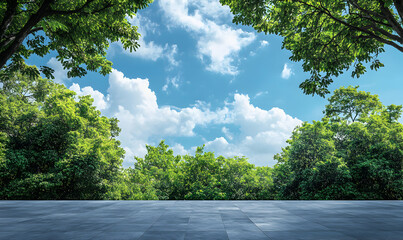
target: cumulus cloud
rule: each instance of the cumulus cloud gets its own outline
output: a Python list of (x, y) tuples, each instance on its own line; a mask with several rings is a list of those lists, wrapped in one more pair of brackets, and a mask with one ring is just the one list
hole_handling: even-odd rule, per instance
[(259, 165), (272, 165), (275, 163), (273, 159), (273, 155), (281, 151), (281, 147), (285, 146), (285, 142), (291, 135), (294, 128), (303, 122), (286, 114), (282, 109), (275, 107), (269, 110), (265, 110), (254, 106), (250, 103), (250, 99), (247, 95), (239, 94), (234, 94), (234, 101), (229, 105), (232, 105), (231, 111), (233, 115), (233, 119), (232, 124), (240, 128), (240, 134), (232, 141), (228, 142), (223, 136), (206, 143), (206, 150), (216, 151), (216, 154), (223, 155), (228, 157), (236, 155), (249, 157), (250, 162)]
[(93, 105), (99, 110), (103, 110), (107, 108), (107, 104), (105, 96), (100, 92), (96, 90), (95, 90), (91, 87), (88, 86), (83, 88), (80, 88), (79, 84), (75, 83), (73, 83), (70, 87), (69, 89), (77, 93), (78, 96), (83, 96), (90, 95), (94, 100)]
[[(80, 95), (90, 94), (95, 100), (95, 104), (106, 116), (119, 118), (119, 125), (122, 130), (119, 139), (127, 154), (123, 165), (127, 167), (133, 164), (134, 156), (143, 157), (146, 152), (145, 144), (156, 145), (160, 140), (170, 137), (204, 137), (197, 134), (196, 127), (220, 126), (223, 135), (210, 140), (205, 141), (206, 151), (214, 151), (217, 155), (232, 156), (246, 156), (250, 158), (250, 162), (260, 165), (273, 165), (272, 156), (285, 146), (285, 142), (290, 136), (292, 131), (301, 121), (288, 115), (281, 108), (274, 108), (266, 110), (253, 106), (248, 95), (236, 93), (232, 101), (223, 103), (223, 107), (213, 110), (208, 103), (198, 101), (193, 106), (182, 108), (170, 106), (162, 106), (158, 105), (156, 93), (149, 88), (149, 79), (133, 78), (128, 78), (121, 72), (113, 70), (109, 77), (109, 85), (107, 98), (98, 91), (88, 87), (81, 88), (77, 83), (69, 87)], [(179, 143), (173, 143), (172, 148), (176, 154), (193, 154), (194, 146), (188, 150)], [(231, 132), (231, 128), (239, 129), (239, 133)]]
[[(109, 77), (108, 97), (90, 87), (81, 88), (77, 83), (70, 88), (75, 91), (80, 95), (89, 94), (97, 99), (96, 103), (103, 113), (110, 117), (115, 117), (120, 120), (119, 125), (122, 130), (120, 134), (119, 139), (126, 150), (125, 166), (130, 166), (133, 162), (133, 156), (143, 156), (146, 152), (145, 144), (157, 144), (160, 140), (170, 136), (178, 137), (183, 136), (191, 137), (195, 135), (194, 130), (196, 126), (204, 126), (209, 123), (217, 121), (224, 121), (229, 110), (225, 108), (212, 111), (194, 106), (185, 108), (176, 108), (169, 106), (159, 106), (157, 102), (157, 98), (154, 91), (149, 88), (149, 80), (138, 78), (126, 78), (122, 72), (113, 70)], [(176, 145), (176, 149), (180, 149), (179, 145)]]
[(171, 67), (178, 66), (178, 62), (175, 58), (177, 53), (177, 44), (170, 45), (165, 43), (165, 46), (158, 44), (153, 41), (147, 41), (145, 40), (149, 33), (156, 33), (159, 25), (153, 22), (147, 18), (138, 14), (132, 18), (128, 18), (128, 21), (133, 25), (138, 27), (138, 31), (141, 35), (138, 41), (140, 47), (136, 51), (130, 52), (128, 49), (124, 50), (122, 44), (119, 44), (124, 53), (130, 56), (136, 57), (148, 60), (155, 61), (159, 59), (164, 58), (167, 60)]
[(290, 77), (293, 73), (291, 68), (289, 67), (287, 63), (285, 63), (282, 71), (281, 76), (284, 79), (289, 79)]
[[(224, 7), (216, 0), (204, 0), (200, 1), (190, 0), (161, 0), (159, 3), (161, 8), (169, 20), (175, 25), (183, 28), (196, 36), (198, 40), (197, 45), (199, 57), (204, 61), (207, 61), (207, 70), (223, 74), (234, 75), (238, 74), (238, 70), (234, 62), (240, 50), (254, 41), (256, 37), (254, 33), (244, 31), (240, 29), (235, 29), (225, 24), (220, 23), (222, 19), (227, 19), (230, 14), (229, 7)], [(190, 9), (195, 9), (192, 13)]]
[(189, 151), (186, 150), (183, 145), (179, 144), (180, 143), (176, 143), (172, 146), (169, 147), (173, 150), (173, 151), (175, 155), (185, 155), (190, 154)]
[(63, 84), (68, 80), (67, 73), (68, 72), (67, 70), (63, 68), (62, 64), (54, 57), (52, 57), (47, 63), (48, 66), (54, 70), (53, 76), (55, 77), (54, 81), (58, 83)]

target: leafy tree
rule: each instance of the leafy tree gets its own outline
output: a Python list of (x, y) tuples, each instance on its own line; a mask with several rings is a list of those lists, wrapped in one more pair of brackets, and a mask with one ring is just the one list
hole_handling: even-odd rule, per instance
[[(14, 71), (24, 69), (32, 75), (39, 75), (37, 68), (27, 68), (23, 60), (33, 54), (43, 56), (52, 51), (58, 52), (57, 58), (68, 71), (69, 77), (86, 75), (86, 70), (81, 64), (85, 64), (87, 69), (91, 71), (98, 71), (105, 75), (111, 71), (111, 62), (106, 59), (106, 50), (111, 42), (121, 41), (125, 49), (135, 50), (138, 46), (139, 35), (136, 31), (137, 27), (131, 26), (126, 17), (133, 16), (138, 10), (146, 7), (153, 0), (29, 0), (6, 0), (0, 2), (0, 70)], [(53, 70), (43, 65), (40, 69), (47, 77), (51, 77)], [(10, 64), (6, 67), (7, 60), (11, 60)]]
[(157, 190), (154, 186), (155, 180), (150, 177), (151, 176), (146, 175), (141, 172), (131, 168), (123, 169), (123, 178), (118, 183), (118, 195), (112, 199), (133, 200), (157, 200), (159, 199), (157, 195)]
[[(279, 199), (403, 199), (403, 125), (397, 121), (401, 113), (401, 106), (392, 105), (385, 107), (379, 101), (377, 96), (358, 91), (356, 86), (335, 90), (334, 95), (329, 98), (329, 103), (326, 110), (333, 109), (338, 111), (329, 111), (331, 117), (338, 121), (331, 121), (326, 117), (319, 121), (315, 121), (311, 124), (305, 123), (294, 131), (287, 147), (283, 149), (281, 154), (275, 155), (278, 162), (273, 171), (274, 190)], [(357, 116), (358, 121), (347, 121), (352, 117)], [(352, 101), (346, 101), (346, 98), (339, 96), (350, 96)], [(350, 114), (350, 109), (354, 109), (354, 114)]]
[(249, 163), (247, 159), (243, 157), (235, 157), (233, 158), (228, 158), (224, 159), (221, 173), (219, 179), (220, 177), (221, 188), (225, 195), (225, 199), (230, 200), (245, 200), (268, 199), (273, 199), (274, 197), (272, 190), (273, 186), (273, 182), (271, 176), (271, 168), (267, 167), (255, 167), (253, 164)]
[(185, 173), (187, 173), (183, 175), (184, 188), (185, 194), (184, 199), (191, 200), (206, 200), (204, 199), (216, 200), (225, 199), (225, 194), (221, 188), (222, 185), (219, 178), (221, 171), (221, 163), (224, 159), (224, 157), (215, 158), (214, 153), (208, 152), (203, 154), (203, 147), (198, 147), (195, 156), (184, 156), (183, 171)]
[[(329, 118), (333, 118), (333, 120), (337, 120), (337, 118), (353, 122), (382, 111), (382, 105), (377, 95), (371, 95), (371, 93), (362, 91), (358, 91), (358, 86), (354, 87), (350, 86), (346, 88), (342, 87), (335, 90), (333, 95), (329, 99), (329, 103), (326, 107), (324, 112), (325, 116)], [(389, 111), (394, 112), (391, 114), (397, 114), (397, 107), (391, 106)]]
[(1, 80), (3, 86), (0, 90), (0, 199), (101, 199), (116, 196), (114, 185), (121, 177), (121, 167), (124, 150), (120, 147), (120, 143), (114, 138), (118, 129), (116, 120), (104, 117), (92, 106), (93, 100), (88, 96), (79, 97), (78, 101), (74, 92), (49, 80), (16, 74), (12, 79), (3, 74)]
[[(282, 155), (277, 155), (276, 158), (281, 160), (274, 170), (278, 171), (284, 167), (290, 171), (285, 179), (277, 178), (274, 183), (276, 186), (277, 180), (281, 187), (279, 193), (280, 199), (343, 199), (351, 197), (345, 190), (351, 191), (351, 186), (349, 172), (343, 161), (335, 156), (336, 149), (332, 139), (334, 134), (328, 127), (329, 122), (314, 122), (313, 124), (305, 123), (294, 131), (291, 139), (287, 142), (291, 145), (284, 150)], [(284, 174), (284, 170), (280, 173)]]
[[(164, 143), (162, 140), (157, 147), (150, 146), (146, 146), (147, 150), (147, 154), (145, 155), (144, 159), (135, 157), (136, 161), (134, 165), (134, 169), (128, 171), (134, 179), (132, 179), (133, 182), (137, 182), (143, 178), (150, 179), (148, 180), (152, 182), (152, 186), (155, 190), (155, 194), (158, 199), (162, 200), (175, 199), (175, 190), (183, 186), (178, 186), (178, 163), (182, 157), (178, 156), (174, 156), (172, 150), (168, 149), (169, 146)], [(141, 178), (137, 180), (136, 178)]]
[(128, 169), (127, 174), (127, 182), (121, 195), (123, 199), (186, 199), (193, 200), (197, 199), (201, 200), (236, 199), (242, 200), (251, 199), (273, 199), (271, 169), (267, 167), (256, 167), (248, 162), (246, 158), (235, 157), (233, 158), (215, 157), (213, 152), (203, 152), (203, 147), (197, 148), (195, 155), (175, 156), (163, 140), (157, 147), (147, 146), (147, 153), (144, 159), (140, 158), (136, 158), (134, 169)]
[(323, 96), (329, 92), (328, 87), (333, 81), (332, 77), (337, 77), (353, 65), (352, 76), (358, 77), (367, 71), (364, 64), (370, 62), (370, 68), (375, 70), (384, 65), (378, 60), (378, 55), (383, 52), (385, 43), (403, 53), (403, 4), (401, 0), (266, 0), (252, 0), (248, 1), (240, 0), (220, 0), (221, 3), (229, 6), (234, 14), (233, 22), (253, 26), (257, 31), (284, 36), (283, 47), (291, 51), (292, 55), (290, 59), (294, 61), (303, 61), (303, 71), (310, 72), (311, 77), (299, 85), (306, 94), (317, 94)]

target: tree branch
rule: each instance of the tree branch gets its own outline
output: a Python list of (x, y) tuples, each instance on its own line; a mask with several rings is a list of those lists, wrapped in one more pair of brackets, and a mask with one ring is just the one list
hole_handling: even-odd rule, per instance
[[(320, 8), (316, 6), (312, 5), (300, 0), (295, 0), (298, 2), (305, 5), (313, 8), (317, 10), (317, 11), (321, 11), (335, 21), (357, 31), (368, 34), (370, 36), (376, 40), (385, 44), (392, 46), (402, 52), (403, 52), (403, 46), (400, 46), (396, 43), (387, 39), (385, 39), (361, 27), (355, 26), (348, 23), (343, 20), (336, 17), (332, 15), (332, 13), (327, 9), (322, 6), (322, 4)], [(386, 7), (382, 6), (380, 6), (384, 8)], [(387, 11), (390, 13), (388, 9)], [(393, 20), (395, 20), (394, 17)], [(381, 1), (383, 0), (378, 0)]]
[(0, 26), (0, 40), (2, 40), (7, 30), (10, 25), (15, 14), (17, 9), (18, 3), (16, 0), (7, 0), (7, 9), (4, 15), (4, 17)]
[(22, 28), (15, 36), (15, 39), (8, 46), (5, 50), (0, 53), (0, 69), (2, 69), (8, 60), (18, 49), (21, 45), (23, 41), (33, 28), (46, 14), (50, 6), (50, 4), (54, 2), (54, 0), (44, 0), (41, 6), (36, 13), (31, 16), (27, 22)]
[(386, 4), (382, 1), (384, 0), (378, 0), (382, 12), (385, 16), (388, 21), (392, 26), (392, 27), (396, 32), (397, 34), (403, 38), (403, 30), (402, 26), (398, 23), (393, 15), (390, 11), (389, 9), (384, 6)]
[(374, 16), (381, 19), (388, 20), (383, 15), (373, 11), (365, 9), (359, 6), (358, 2), (355, 0), (349, 0), (347, 1), (353, 5), (353, 6), (361, 11)]
[[(0, 42), (0, 49), (6, 46), (16, 38), (16, 34), (12, 34), (14, 35), (5, 36), (3, 41)], [(35, 33), (35, 32), (43, 30), (43, 28), (41, 27), (36, 27), (38, 28), (34, 28), (30, 30), (29, 34)]]
[(402, 22), (403, 22), (403, 1), (399, 0), (393, 0), (395, 6)]
[(375, 25), (371, 25), (368, 27), (371, 27), (374, 31), (378, 32), (383, 35), (389, 38), (402, 44), (403, 44), (403, 38), (402, 38), (387, 31), (383, 29), (378, 27)]
[(386, 19), (383, 19), (387, 22), (386, 23), (381, 21), (379, 21), (373, 18), (372, 16), (368, 15), (363, 15), (359, 13), (354, 13), (353, 12), (349, 13), (349, 14), (357, 16), (360, 18), (366, 19), (374, 23), (375, 24), (381, 25), (389, 28), (392, 28), (392, 25), (389, 24)]

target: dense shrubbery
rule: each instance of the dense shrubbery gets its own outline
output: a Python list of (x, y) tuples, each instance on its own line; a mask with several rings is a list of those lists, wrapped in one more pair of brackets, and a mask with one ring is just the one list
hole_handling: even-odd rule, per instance
[(376, 95), (358, 91), (352, 87), (337, 89), (325, 109), (325, 116), (321, 121), (305, 122), (294, 131), (288, 145), (274, 158), (279, 161), (273, 168), (253, 166), (243, 157), (227, 158), (203, 151), (203, 147), (197, 148), (195, 155), (176, 156), (163, 141), (157, 147), (147, 146), (147, 155), (143, 158), (137, 158), (133, 168), (121, 168), (124, 151), (115, 137), (119, 134), (118, 121), (101, 116), (92, 104), (93, 100), (89, 96), (77, 98), (73, 92), (46, 79), (28, 77), (18, 74), (11, 78), (1, 77), (3, 85), (0, 89), (0, 199), (160, 199), (207, 199), (216, 200), (237, 199), (241, 200), (260, 199), (403, 199), (403, 125), (397, 121), (401, 114), (401, 106), (383, 106)]

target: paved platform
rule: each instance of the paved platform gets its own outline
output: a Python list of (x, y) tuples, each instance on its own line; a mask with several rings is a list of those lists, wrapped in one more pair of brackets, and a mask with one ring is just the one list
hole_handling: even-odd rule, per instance
[(161, 240), (178, 239), (234, 240), (301, 239), (348, 240), (352, 239), (403, 240), (403, 201), (0, 201), (0, 239), (21, 239), (25, 240), (38, 239), (106, 239), (110, 240), (117, 239)]

